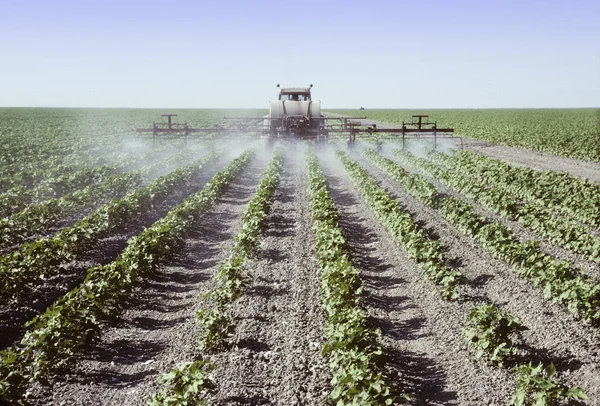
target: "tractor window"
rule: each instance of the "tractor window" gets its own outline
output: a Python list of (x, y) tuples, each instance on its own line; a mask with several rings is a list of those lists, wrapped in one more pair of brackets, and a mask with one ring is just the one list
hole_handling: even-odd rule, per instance
[(281, 95), (280, 96), (280, 100), (284, 100), (284, 101), (288, 100), (297, 101), (306, 101), (308, 100), (308, 96), (304, 94), (283, 94)]

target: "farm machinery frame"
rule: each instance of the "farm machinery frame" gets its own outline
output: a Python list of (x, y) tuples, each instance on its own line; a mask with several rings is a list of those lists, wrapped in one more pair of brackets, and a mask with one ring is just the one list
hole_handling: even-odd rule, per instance
[(177, 123), (172, 120), (177, 114), (165, 114), (161, 116), (167, 118), (167, 122), (155, 123), (149, 128), (137, 128), (136, 133), (151, 134), (154, 144), (162, 136), (184, 137), (186, 140), (189, 136), (208, 135), (219, 138), (233, 135), (254, 138), (260, 137), (263, 144), (270, 145), (277, 141), (302, 140), (312, 140), (318, 144), (333, 139), (345, 138), (351, 148), (358, 139), (373, 139), (378, 142), (385, 139), (402, 140), (403, 149), (406, 144), (406, 138), (432, 138), (436, 147), (438, 138), (450, 138), (459, 139), (462, 147), (462, 138), (453, 135), (454, 128), (439, 128), (436, 121), (430, 122), (428, 115), (413, 115), (410, 122), (403, 122), (401, 127), (380, 126), (364, 117), (350, 117), (334, 115), (325, 116), (321, 112), (321, 102), (313, 100), (311, 92), (313, 85), (305, 88), (283, 88), (278, 85), (279, 93), (277, 99), (270, 101), (269, 115), (256, 117), (224, 117), (225, 122), (212, 127), (200, 128), (191, 127), (186, 123)]

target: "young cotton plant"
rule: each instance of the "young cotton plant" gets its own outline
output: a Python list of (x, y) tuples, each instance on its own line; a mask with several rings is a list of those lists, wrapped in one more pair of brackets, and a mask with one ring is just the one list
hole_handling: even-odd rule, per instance
[(514, 345), (511, 337), (522, 331), (527, 330), (527, 327), (523, 326), (518, 318), (506, 312), (500, 310), (494, 305), (487, 305), (483, 304), (473, 308), (467, 317), (468, 326), (462, 331), (471, 347), (475, 349), (477, 358), (483, 357), (496, 364), (501, 366), (506, 359), (517, 354), (517, 349)]
[(569, 388), (553, 377), (556, 373), (555, 366), (551, 363), (545, 369), (541, 362), (534, 368), (530, 362), (528, 365), (522, 365), (514, 369), (517, 375), (515, 382), (517, 388), (512, 400), (514, 405), (519, 406), (551, 406), (565, 404), (571, 404), (580, 400), (587, 400), (588, 398), (585, 392), (579, 387)]
[(205, 397), (210, 393), (214, 393), (215, 385), (208, 375), (216, 366), (203, 359), (192, 362), (183, 363), (179, 368), (174, 369), (168, 373), (164, 374), (159, 378), (163, 386), (162, 390), (156, 394), (148, 401), (147, 406), (177, 406), (184, 405), (207, 406), (210, 404)]

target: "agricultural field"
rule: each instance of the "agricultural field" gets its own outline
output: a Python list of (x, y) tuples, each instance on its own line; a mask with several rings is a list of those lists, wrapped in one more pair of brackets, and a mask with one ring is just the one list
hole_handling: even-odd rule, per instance
[[(428, 140), (410, 140), (403, 151), (400, 142), (386, 139), (381, 146), (361, 140), (350, 150), (343, 141), (317, 146), (307, 143), (277, 143), (272, 149), (245, 137), (152, 140), (135, 136), (134, 128), (146, 126), (165, 112), (156, 110), (98, 109), (0, 109), (0, 395), (7, 405), (340, 405), (521, 405), (600, 404), (600, 144), (587, 148), (597, 135), (597, 110), (531, 111), (430, 111), (430, 116), (468, 138), (463, 150), (455, 140), (441, 140), (436, 150)], [(265, 111), (179, 110), (180, 120), (207, 127), (219, 123), (224, 115), (262, 115)], [(372, 120), (396, 125), (411, 115), (406, 111), (341, 111), (331, 113), (366, 116)], [(570, 134), (563, 123), (578, 123)]]
[[(487, 141), (493, 144), (520, 147), (542, 152), (591, 161), (600, 161), (600, 108), (581, 108), (577, 109), (473, 109), (466, 110), (452, 109), (427, 110), (427, 113), (442, 126), (454, 128), (461, 137)], [(423, 111), (399, 110), (333, 110), (329, 112), (353, 116), (362, 116), (376, 121), (401, 125), (403, 120), (409, 122), (412, 114), (423, 114)]]

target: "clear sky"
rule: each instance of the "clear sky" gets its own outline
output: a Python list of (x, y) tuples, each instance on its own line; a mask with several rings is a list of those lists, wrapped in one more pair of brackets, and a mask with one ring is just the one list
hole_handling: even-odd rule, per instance
[(449, 1), (416, 0), (326, 1), (307, 0), (133, 1), (2, 0), (0, 19), (0, 106), (224, 108), (266, 108), (269, 100), (276, 96), (276, 85), (303, 86), (314, 83), (313, 97), (322, 101), (323, 108), (471, 108), (516, 107), (600, 107), (600, 0), (499, 1), (495, 0)]

